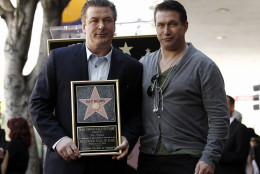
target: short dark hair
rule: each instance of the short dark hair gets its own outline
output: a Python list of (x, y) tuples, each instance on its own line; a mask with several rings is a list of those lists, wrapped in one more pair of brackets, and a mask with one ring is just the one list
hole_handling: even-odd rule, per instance
[(86, 18), (86, 14), (88, 7), (92, 6), (101, 7), (108, 7), (112, 10), (115, 22), (117, 19), (117, 13), (116, 8), (113, 2), (112, 2), (108, 0), (87, 0), (83, 7), (82, 6), (81, 15), (81, 19), (82, 23), (85, 23)]
[(9, 136), (11, 140), (20, 138), (25, 143), (26, 147), (28, 147), (30, 146), (32, 142), (31, 141), (32, 136), (28, 122), (26, 119), (20, 116), (15, 116), (17, 117), (14, 117), (9, 120), (8, 119), (7, 125), (10, 130)]
[(185, 9), (183, 5), (177, 1), (173, 0), (166, 0), (161, 3), (156, 5), (154, 12), (154, 21), (156, 24), (156, 13), (159, 11), (175, 11), (179, 13), (180, 17), (180, 19), (183, 25), (187, 20), (187, 14)]
[(228, 97), (231, 104), (234, 105), (235, 103), (235, 102), (234, 98), (228, 95), (226, 96)]

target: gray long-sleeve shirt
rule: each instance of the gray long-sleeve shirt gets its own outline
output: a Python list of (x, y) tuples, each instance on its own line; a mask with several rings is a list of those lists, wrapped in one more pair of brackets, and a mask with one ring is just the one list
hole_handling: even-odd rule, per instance
[[(157, 73), (158, 58), (160, 57), (161, 51), (159, 50), (153, 53), (149, 53), (140, 60), (143, 65), (143, 108), (142, 112), (143, 118), (143, 134), (140, 140), (141, 144), (140, 151), (149, 154), (155, 154), (157, 144), (159, 137), (169, 152), (172, 152), (179, 149), (203, 149), (202, 155), (200, 160), (204, 161), (214, 167), (219, 160), (225, 142), (228, 136), (229, 120), (224, 82), (220, 71), (215, 63), (209, 58), (197, 49), (190, 43), (188, 43), (188, 49), (183, 57), (170, 74), (165, 84), (165, 88), (163, 91), (163, 102), (160, 96), (160, 103), (158, 112), (153, 112), (154, 106), (154, 98), (148, 97), (146, 90), (151, 84), (151, 77)], [(163, 111), (162, 108), (162, 101), (163, 103)]]

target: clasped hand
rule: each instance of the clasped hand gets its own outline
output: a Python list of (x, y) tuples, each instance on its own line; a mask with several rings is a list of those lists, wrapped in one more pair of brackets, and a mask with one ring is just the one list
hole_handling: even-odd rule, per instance
[[(81, 157), (81, 155), (77, 147), (74, 143), (72, 139), (68, 137), (64, 137), (57, 145), (56, 148), (57, 152), (61, 155), (64, 160), (69, 161), (76, 160), (76, 159)], [(116, 147), (115, 150), (120, 151), (118, 150), (122, 150), (122, 154), (118, 155), (116, 155), (112, 156), (112, 159), (116, 159), (118, 160), (122, 159), (126, 156), (127, 156), (129, 148), (129, 144), (127, 140), (123, 135), (122, 138), (122, 144)]]

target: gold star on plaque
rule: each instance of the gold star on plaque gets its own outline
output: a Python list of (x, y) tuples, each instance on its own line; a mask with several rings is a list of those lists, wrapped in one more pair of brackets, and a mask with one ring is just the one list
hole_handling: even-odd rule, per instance
[(96, 88), (96, 86), (95, 85), (90, 99), (79, 99), (81, 102), (87, 106), (88, 106), (87, 109), (84, 119), (85, 120), (96, 112), (97, 113), (101, 115), (103, 117), (107, 119), (108, 119), (108, 117), (104, 107), (105, 104), (111, 100), (111, 98), (100, 98), (99, 94)]
[(124, 47), (119, 47), (119, 49), (120, 49), (125, 53), (131, 56), (130, 50), (134, 47), (128, 47), (127, 43), (125, 41)]

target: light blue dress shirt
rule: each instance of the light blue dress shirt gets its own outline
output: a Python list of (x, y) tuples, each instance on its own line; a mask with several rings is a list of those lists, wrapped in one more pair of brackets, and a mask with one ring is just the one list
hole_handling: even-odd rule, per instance
[(111, 45), (111, 49), (109, 53), (103, 57), (99, 57), (91, 52), (86, 46), (87, 59), (88, 63), (88, 68), (89, 80), (92, 81), (107, 80), (108, 75), (110, 67), (112, 51), (113, 47)]

